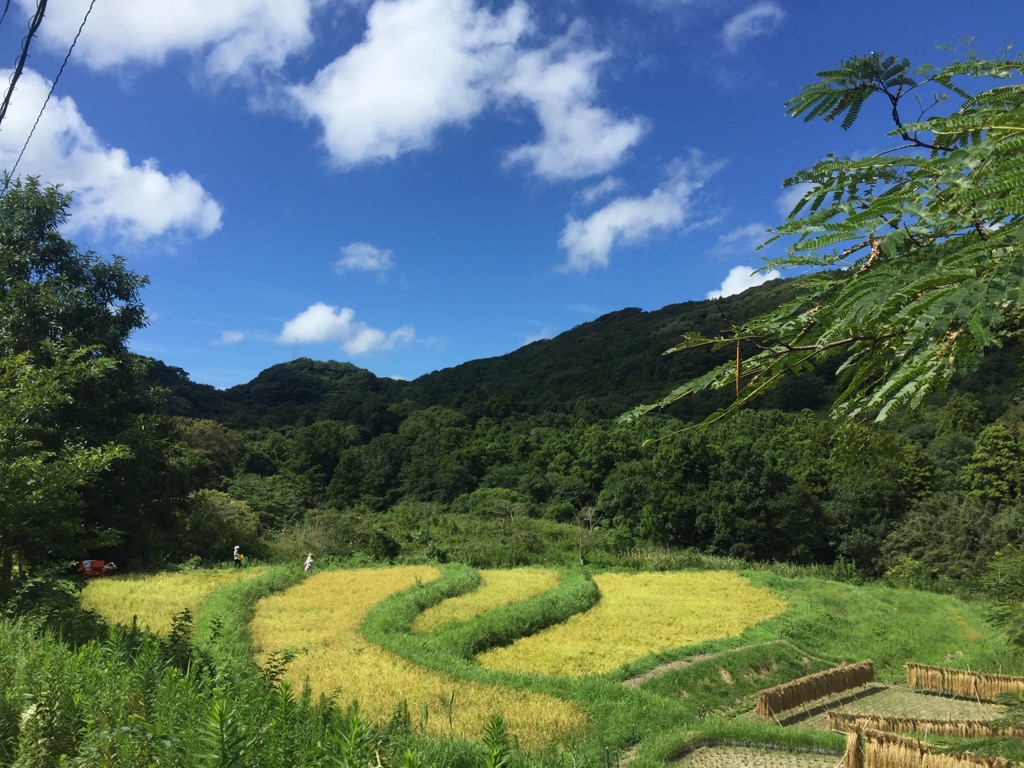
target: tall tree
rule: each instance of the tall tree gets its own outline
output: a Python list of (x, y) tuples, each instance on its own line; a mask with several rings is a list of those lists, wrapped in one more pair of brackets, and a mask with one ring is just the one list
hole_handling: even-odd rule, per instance
[(819, 72), (818, 79), (785, 104), (790, 116), (840, 122), (844, 130), (854, 125), (867, 101), (881, 98), (893, 123), (888, 133), (893, 145), (873, 155), (852, 158), (831, 155), (786, 180), (783, 186), (806, 190), (785, 223), (774, 229), (768, 242), (787, 241), (787, 255), (766, 261), (765, 267), (802, 268), (804, 292), (798, 299), (716, 337), (688, 334), (676, 350), (708, 345), (735, 350), (735, 360), (679, 387), (658, 403), (634, 409), (635, 416), (700, 390), (736, 387), (737, 396), (726, 412), (736, 410), (792, 374), (834, 359), (842, 360), (835, 416), (873, 415), (881, 421), (897, 407), (918, 405), (927, 393), (944, 388), (954, 377), (974, 369), (987, 351), (1019, 337), (1024, 329), (1024, 94), (1024, 57), (983, 60), (970, 53), (949, 66), (912, 68), (909, 60), (876, 53), (843, 61), (837, 68)]
[(0, 548), (5, 566), (0, 576), (0, 597), (10, 582), (10, 562), (19, 560), (22, 571), (50, 558), (81, 556), (83, 547), (115, 543), (129, 537), (136, 553), (155, 542), (154, 530), (171, 521), (168, 497), (184, 494), (165, 452), (171, 434), (168, 423), (158, 416), (155, 394), (144, 384), (142, 362), (126, 349), (130, 333), (146, 324), (139, 292), (148, 280), (130, 271), (121, 258), (105, 259), (80, 250), (60, 233), (72, 198), (57, 187), (41, 185), (37, 179), (10, 182), (0, 200), (0, 360), (0, 458), (8, 471), (4, 490), (4, 517), (21, 521), (15, 532), (9, 524), (0, 529)]

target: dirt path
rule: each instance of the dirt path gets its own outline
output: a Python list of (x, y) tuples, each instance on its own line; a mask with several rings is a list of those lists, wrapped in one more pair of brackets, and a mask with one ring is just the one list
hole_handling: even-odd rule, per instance
[(837, 664), (837, 662), (821, 659), (806, 653), (785, 639), (779, 639), (739, 646), (718, 652), (701, 654), (662, 664), (648, 671), (626, 679), (621, 682), (625, 686), (635, 688), (650, 680), (674, 670), (686, 668), (696, 663), (722, 657), (753, 648), (774, 645), (785, 645), (810, 658), (830, 664)]

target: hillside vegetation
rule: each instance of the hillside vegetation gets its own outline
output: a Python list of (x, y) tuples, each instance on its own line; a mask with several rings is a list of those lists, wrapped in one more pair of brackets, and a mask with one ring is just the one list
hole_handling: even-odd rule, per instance
[[(1018, 404), (1020, 348), (1010, 345), (992, 354), (978, 372), (910, 414), (877, 424), (836, 424), (824, 415), (832, 401), (830, 368), (802, 374), (769, 393), (758, 407), (696, 432), (687, 426), (710, 415), (721, 395), (705, 395), (633, 424), (617, 420), (627, 408), (683, 372), (707, 367), (706, 350), (660, 354), (679, 334), (751, 315), (799, 292), (800, 281), (777, 281), (728, 299), (682, 304), (654, 312), (624, 310), (500, 358), (472, 362), (409, 382), (382, 380), (348, 363), (299, 360), (273, 367), (248, 384), (221, 392), (189, 383), (185, 375), (155, 363), (152, 374), (167, 388), (182, 447), (179, 459), (195, 488), (180, 516), (183, 532), (167, 555), (173, 560), (224, 560), (236, 543), (249, 555), (269, 559), (316, 557), (452, 561), (498, 567), (540, 563), (615, 562), (654, 545), (740, 558), (853, 567), (866, 577), (886, 575), (896, 583), (964, 590), (976, 589), (994, 552), (1013, 550), (1023, 535), (1024, 452)], [(109, 552), (132, 564), (131, 551)]]

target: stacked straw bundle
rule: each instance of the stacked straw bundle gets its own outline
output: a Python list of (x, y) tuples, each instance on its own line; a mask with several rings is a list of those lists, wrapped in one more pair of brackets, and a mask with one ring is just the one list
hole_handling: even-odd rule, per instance
[[(916, 739), (907, 738), (891, 733), (866, 729), (848, 734), (847, 754), (844, 758), (844, 768), (1010, 768), (1011, 762), (1003, 758), (978, 756), (967, 753), (960, 755), (933, 753), (929, 745)], [(859, 742), (863, 735), (863, 745)]]
[(914, 733), (965, 738), (1010, 736), (1015, 738), (1024, 737), (1024, 728), (1018, 727), (1003, 729), (994, 728), (989, 722), (977, 720), (939, 720), (908, 717), (868, 715), (837, 712), (828, 712), (828, 726), (830, 730), (847, 732), (854, 731), (871, 730), (898, 733)]
[(857, 663), (844, 665), (793, 680), (788, 682), (759, 692), (756, 713), (761, 716), (767, 717), (823, 697), (866, 684), (874, 680), (873, 661), (867, 660)]
[(1001, 693), (1014, 693), (1024, 695), (1024, 678), (1006, 675), (974, 673), (968, 671), (916, 664), (907, 664), (907, 684), (911, 687), (984, 700), (993, 700)]

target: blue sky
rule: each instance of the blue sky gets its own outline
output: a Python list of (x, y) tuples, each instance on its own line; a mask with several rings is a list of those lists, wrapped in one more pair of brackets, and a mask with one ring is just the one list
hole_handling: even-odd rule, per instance
[[(881, 51), (941, 65), (951, 56), (936, 46), (972, 36), (981, 55), (996, 55), (1019, 34), (1024, 16), (1021, 0), (902, 2), (867, 0), (540, 0), (489, 3), (467, 0), (97, 0), (31, 140), (26, 141), (90, 0), (53, 0), (0, 130), (0, 167), (28, 173), (76, 193), (67, 233), (81, 248), (120, 256), (152, 281), (143, 294), (150, 325), (133, 337), (132, 349), (186, 370), (193, 380), (223, 388), (250, 381), (263, 369), (298, 356), (349, 361), (380, 376), (408, 379), (475, 359), (498, 356), (624, 307), (655, 308), (740, 290), (758, 281), (755, 247), (787, 211), (781, 180), (827, 153), (856, 154), (885, 148), (886, 110), (865, 110), (861, 125), (846, 134), (835, 124), (806, 124), (785, 116), (782, 105), (818, 72), (852, 55)], [(36, 2), (16, 0), (0, 26), (1, 63), (12, 68)]]

